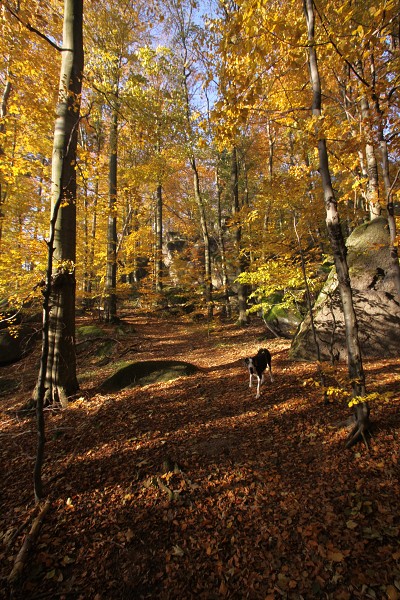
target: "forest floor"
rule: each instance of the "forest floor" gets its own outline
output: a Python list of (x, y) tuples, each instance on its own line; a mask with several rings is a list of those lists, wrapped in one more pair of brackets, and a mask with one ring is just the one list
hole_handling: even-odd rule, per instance
[[(0, 598), (108, 600), (273, 599), (400, 599), (400, 487), (399, 483), (400, 395), (400, 360), (365, 360), (368, 391), (388, 394), (370, 405), (373, 429), (369, 453), (363, 443), (345, 451), (346, 430), (342, 425), (351, 412), (343, 399), (324, 405), (320, 388), (309, 384), (316, 375), (316, 365), (288, 359), (289, 341), (281, 339), (265, 340), (265, 328), (258, 321), (245, 328), (219, 323), (210, 327), (184, 319), (166, 321), (144, 313), (125, 318), (132, 325), (122, 334), (103, 326), (103, 330), (117, 340), (108, 359), (95, 354), (96, 343), (79, 347), (78, 368), (81, 392), (66, 410), (46, 409), (47, 440), (43, 479), (51, 506), (19, 581), (11, 589), (6, 580), (38, 510), (33, 501), (33, 469), (36, 451), (35, 414), (24, 409), (37, 377), (39, 348), (21, 362), (1, 368), (0, 435)], [(183, 360), (199, 366), (198, 374), (109, 394), (100, 393), (100, 385), (120, 364), (158, 358)], [(243, 359), (266, 345), (272, 353), (274, 383), (267, 376), (260, 399), (256, 399), (254, 386), (250, 391)]]

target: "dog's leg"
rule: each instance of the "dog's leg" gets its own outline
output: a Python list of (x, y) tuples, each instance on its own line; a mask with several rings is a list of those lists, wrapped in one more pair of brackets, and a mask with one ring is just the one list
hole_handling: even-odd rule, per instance
[(257, 377), (257, 391), (256, 398), (257, 400), (260, 396), (260, 386), (262, 382), (262, 378), (258, 376)]
[(253, 387), (252, 386), (252, 376), (253, 376), (251, 372), (249, 375), (249, 388)]
[(271, 382), (275, 381), (274, 380), (272, 373), (271, 367), (269, 364), (268, 366), (270, 377)]

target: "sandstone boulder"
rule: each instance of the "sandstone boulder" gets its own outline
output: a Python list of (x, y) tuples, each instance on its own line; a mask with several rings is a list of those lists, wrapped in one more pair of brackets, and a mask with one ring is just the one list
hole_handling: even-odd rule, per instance
[[(386, 219), (379, 218), (356, 227), (347, 240), (348, 262), (354, 301), (359, 327), (359, 336), (363, 357), (400, 356), (400, 302), (394, 282), (394, 271), (390, 258), (388, 225)], [(323, 360), (329, 360), (333, 357), (338, 360), (347, 360), (344, 322), (335, 268), (333, 268), (315, 304), (313, 312), (321, 354)], [(293, 340), (290, 354), (293, 359), (306, 360), (316, 360), (316, 352), (311, 330), (309, 315), (301, 324), (297, 333)]]

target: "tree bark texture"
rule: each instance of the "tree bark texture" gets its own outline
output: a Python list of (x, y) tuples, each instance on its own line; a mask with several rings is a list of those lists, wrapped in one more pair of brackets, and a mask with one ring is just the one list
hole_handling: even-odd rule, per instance
[(219, 178), (218, 170), (217, 168), (216, 178), (217, 200), (217, 212), (218, 220), (217, 218), (218, 230), (218, 240), (221, 259), (221, 270), (223, 290), (225, 301), (225, 306), (224, 311), (227, 318), (231, 318), (231, 306), (229, 294), (229, 283), (227, 266), (226, 255), (225, 241), (222, 217), (221, 197), (222, 195), (221, 186)]
[(114, 322), (117, 318), (117, 299), (116, 294), (117, 272), (117, 208), (116, 204), (117, 200), (117, 165), (118, 161), (117, 157), (118, 141), (118, 114), (117, 105), (113, 109), (110, 132), (109, 182), (109, 208), (107, 234), (107, 257), (104, 298), (104, 320), (107, 322)]
[[(240, 209), (239, 192), (239, 172), (236, 146), (232, 149), (231, 160), (231, 183), (232, 205), (232, 214), (234, 218), (238, 218)], [(247, 304), (247, 286), (241, 283), (237, 283), (238, 311), (238, 325), (245, 325), (248, 323)], [(241, 225), (238, 221), (235, 225), (235, 250), (238, 268), (238, 275), (246, 270), (247, 264), (246, 258), (241, 250), (242, 231)]]
[(381, 157), (382, 173), (386, 198), (387, 217), (390, 237), (390, 253), (397, 293), (400, 298), (400, 268), (397, 244), (397, 239), (396, 222), (394, 209), (393, 190), (390, 177), (388, 147), (384, 132), (383, 112), (380, 107), (378, 96), (376, 96), (375, 104), (375, 108), (378, 120), (378, 135)]
[[(0, 134), (4, 133), (6, 128), (5, 123), (7, 112), (7, 108), (12, 89), (12, 85), (7, 72), (7, 80), (4, 87), (0, 109)], [(3, 225), (4, 216), (3, 208), (6, 201), (7, 195), (6, 189), (3, 189), (3, 183), (0, 178), (0, 246), (1, 248)], [(4, 153), (4, 149), (0, 144), (0, 158)]]
[[(382, 215), (382, 208), (380, 204), (378, 168), (374, 145), (369, 103), (365, 93), (362, 93), (359, 101), (363, 136), (365, 141), (365, 151), (367, 178), (367, 183), (366, 198), (371, 220)], [(356, 71), (363, 79), (363, 70), (361, 61), (357, 61), (356, 66)]]
[[(365, 378), (358, 335), (358, 326), (354, 307), (346, 254), (346, 248), (342, 232), (330, 174), (326, 140), (318, 134), (317, 128), (318, 141), (319, 169), (322, 181), (326, 213), (326, 222), (338, 279), (338, 284), (343, 310), (347, 350), (348, 350), (348, 370), (354, 398), (365, 396)], [(321, 117), (321, 89), (314, 35), (314, 9), (313, 0), (304, 0), (304, 8), (308, 30), (310, 76), (313, 94), (312, 109), (312, 116)], [(365, 433), (368, 429), (369, 419), (369, 408), (367, 403), (363, 402), (356, 406), (356, 424), (348, 439), (347, 445), (352, 445), (361, 435), (365, 440)]]
[(156, 232), (155, 257), (155, 282), (156, 292), (161, 293), (163, 286), (162, 280), (163, 270), (163, 256), (162, 252), (163, 244), (163, 190), (160, 182), (157, 187), (156, 196), (156, 204), (155, 227)]
[(212, 320), (213, 314), (212, 281), (212, 268), (210, 240), (204, 203), (200, 188), (200, 182), (199, 175), (195, 158), (192, 156), (190, 161), (193, 173), (194, 193), (196, 203), (198, 207), (200, 219), (200, 224), (202, 233), (204, 248), (204, 296), (207, 307), (208, 318)]
[(45, 400), (49, 402), (58, 401), (65, 405), (68, 397), (77, 391), (75, 344), (75, 285), (76, 234), (76, 153), (84, 57), (82, 37), (83, 0), (64, 0), (64, 19), (62, 60), (60, 76), (59, 96), (55, 126), (52, 163), (52, 217), (55, 216), (54, 239), (54, 249), (49, 307), (49, 328), (48, 351), (45, 386), (46, 390)]

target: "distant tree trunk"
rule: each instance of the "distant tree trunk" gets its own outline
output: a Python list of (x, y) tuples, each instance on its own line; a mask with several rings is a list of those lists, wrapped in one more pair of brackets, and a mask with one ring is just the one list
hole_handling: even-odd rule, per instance
[[(7, 109), (9, 98), (11, 94), (12, 89), (12, 85), (9, 76), (8, 71), (6, 74), (7, 80), (4, 87), (0, 109), (0, 135), (5, 132), (5, 122), (7, 113)], [(1, 248), (3, 226), (4, 216), (3, 208), (7, 197), (7, 192), (3, 189), (3, 185), (0, 179), (0, 246)], [(0, 157), (4, 155), (4, 149), (0, 144)]]
[[(362, 123), (362, 130), (365, 141), (365, 147), (366, 167), (368, 179), (367, 186), (366, 198), (371, 220), (380, 216), (382, 212), (382, 208), (380, 204), (379, 190), (378, 167), (374, 147), (372, 126), (370, 120), (370, 112), (368, 100), (364, 92), (362, 93), (359, 100)], [(361, 61), (357, 61), (356, 65), (356, 70), (360, 77), (363, 78), (363, 70)]]
[(156, 292), (161, 293), (163, 286), (162, 278), (163, 274), (163, 256), (162, 252), (163, 246), (163, 190), (160, 182), (157, 187), (156, 196), (155, 235), (156, 233), (155, 264), (155, 284)]
[(201, 229), (202, 233), (204, 248), (204, 294), (207, 310), (208, 319), (213, 319), (213, 313), (212, 282), (212, 278), (210, 238), (208, 228), (204, 203), (200, 188), (200, 182), (199, 175), (195, 158), (193, 155), (190, 159), (190, 163), (193, 171), (194, 195), (199, 212)]
[[(118, 127), (118, 108), (117, 104), (118, 92), (116, 91), (115, 100), (116, 105), (113, 107), (110, 128), (110, 146), (109, 169), (109, 196), (107, 238), (107, 259), (105, 280), (104, 303), (104, 318), (105, 322), (115, 322), (117, 319), (117, 301), (116, 294), (117, 272), (117, 172)], [(118, 84), (116, 84), (116, 90), (118, 89)]]
[[(393, 188), (391, 184), (389, 165), (389, 159), (387, 143), (384, 132), (384, 116), (383, 111), (380, 106), (378, 94), (375, 94), (375, 109), (377, 116), (377, 120), (378, 138), (380, 147), (382, 171), (386, 200), (387, 215), (390, 238), (390, 253), (396, 288), (398, 294), (400, 297), (400, 267), (397, 246), (397, 240), (396, 223), (394, 211)], [(375, 66), (372, 59), (371, 70), (373, 74), (373, 79), (375, 82)]]
[[(231, 155), (231, 183), (232, 205), (232, 214), (234, 219), (239, 219), (240, 204), (239, 199), (239, 180), (238, 169), (237, 152), (236, 147), (233, 147)], [(245, 325), (248, 323), (247, 304), (247, 286), (241, 283), (237, 283), (238, 307), (238, 318), (237, 323), (240, 325)], [(246, 270), (247, 263), (246, 258), (242, 252), (241, 244), (242, 236), (242, 228), (238, 220), (234, 225), (235, 229), (235, 251), (238, 269), (237, 275), (238, 275)]]
[[(97, 206), (99, 194), (99, 178), (96, 176), (93, 194), (93, 203), (91, 207), (87, 206), (85, 226), (87, 238), (86, 243), (84, 285), (84, 290), (86, 298), (86, 302), (88, 306), (93, 306), (93, 300), (92, 296), (93, 292), (94, 268), (95, 252), (95, 244), (97, 229)], [(96, 162), (98, 165), (101, 149), (101, 136), (98, 129), (100, 126), (100, 117), (96, 127), (96, 139), (97, 143), (96, 150)], [(91, 214), (91, 221), (89, 221), (89, 217)]]
[(192, 121), (192, 112), (189, 93), (189, 80), (191, 73), (189, 66), (188, 35), (190, 30), (185, 23), (183, 7), (179, 2), (170, 7), (171, 12), (177, 32), (177, 37), (183, 51), (182, 62), (182, 88), (186, 117), (186, 134), (188, 146), (190, 149), (188, 158), (193, 174), (194, 196), (199, 211), (200, 225), (203, 240), (204, 250), (204, 280), (203, 285), (204, 297), (207, 307), (207, 314), (210, 321), (213, 317), (212, 272), (211, 249), (210, 238), (204, 201), (201, 191), (200, 184), (200, 179), (194, 147), (194, 135)]
[[(90, 208), (86, 206), (86, 220), (85, 225), (87, 238), (86, 243), (84, 285), (84, 290), (86, 297), (87, 295), (86, 301), (89, 306), (91, 306), (93, 301), (91, 297), (93, 292), (94, 265), (95, 249), (95, 243), (97, 228), (97, 210), (98, 188), (98, 180), (96, 180), (95, 184), (93, 204)], [(89, 211), (91, 213), (90, 232), (89, 229)]]
[(222, 194), (218, 171), (217, 168), (216, 178), (217, 200), (217, 216), (218, 236), (218, 240), (221, 259), (222, 282), (225, 301), (225, 313), (227, 318), (231, 318), (231, 305), (229, 295), (229, 284), (227, 266), (226, 258), (225, 239), (223, 227), (222, 215), (221, 198)]
[(387, 215), (390, 238), (390, 254), (394, 275), (397, 293), (400, 297), (400, 267), (397, 246), (397, 239), (396, 222), (394, 210), (393, 189), (392, 185), (390, 184), (389, 165), (388, 151), (382, 128), (379, 129), (382, 163), (382, 167), (385, 189), (387, 205)]
[[(332, 247), (344, 317), (346, 341), (348, 353), (348, 371), (354, 397), (365, 397), (365, 378), (358, 335), (358, 326), (353, 301), (346, 255), (347, 251), (342, 233), (336, 201), (333, 190), (329, 167), (326, 139), (318, 134), (319, 171), (321, 175), (326, 212), (326, 220), (330, 242)], [(314, 35), (314, 9), (313, 0), (304, 0), (304, 8), (308, 30), (310, 76), (313, 94), (312, 115), (321, 117), (321, 89)], [(348, 438), (346, 446), (348, 447), (354, 443), (362, 436), (365, 442), (365, 435), (369, 427), (369, 405), (365, 402), (360, 402), (356, 407), (356, 423)]]

